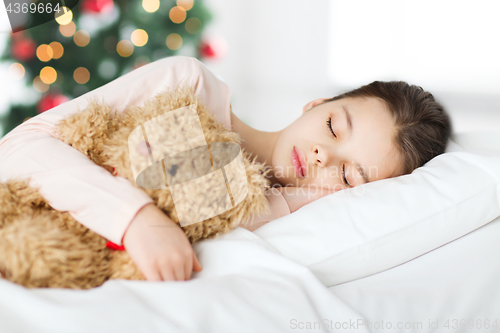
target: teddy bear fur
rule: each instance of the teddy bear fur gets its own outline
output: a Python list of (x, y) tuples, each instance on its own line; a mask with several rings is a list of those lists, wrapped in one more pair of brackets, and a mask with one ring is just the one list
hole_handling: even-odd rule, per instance
[[(0, 273), (3, 278), (29, 288), (51, 287), (81, 289), (87, 289), (99, 286), (109, 279), (120, 279), (141, 280), (145, 279), (126, 251), (112, 250), (105, 246), (108, 240), (74, 220), (69, 213), (52, 209), (37, 189), (29, 186), (29, 179), (12, 179), (0, 184)], [(192, 88), (179, 86), (173, 91), (167, 89), (145, 103), (143, 107), (131, 106), (122, 113), (118, 113), (105, 104), (94, 100), (90, 102), (87, 108), (64, 119), (56, 125), (56, 134), (61, 140), (86, 155), (91, 160), (115, 175), (128, 179), (134, 186), (148, 194), (159, 208), (175, 222), (179, 221), (169, 189), (143, 189), (136, 185), (131, 168), (127, 139), (132, 130), (149, 120), (167, 112), (194, 104), (198, 113), (204, 134), (207, 142), (225, 142), (242, 143), (239, 135), (224, 128), (195, 95)], [(191, 243), (229, 232), (253, 215), (268, 211), (269, 207), (263, 191), (270, 185), (265, 167), (243, 150), (243, 157), (247, 178), (248, 194), (242, 202), (222, 214), (203, 221), (182, 227)]]

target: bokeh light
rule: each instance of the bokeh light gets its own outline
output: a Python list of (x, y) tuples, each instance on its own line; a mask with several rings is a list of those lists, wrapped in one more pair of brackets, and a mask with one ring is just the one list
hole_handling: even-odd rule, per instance
[(136, 29), (131, 35), (131, 40), (134, 45), (140, 47), (144, 46), (148, 41), (148, 35), (146, 31), (142, 29)]
[(12, 78), (16, 80), (19, 80), (23, 78), (25, 74), (25, 69), (23, 65), (19, 63), (14, 63), (9, 66), (9, 73)]
[(134, 50), (134, 46), (130, 41), (126, 40), (121, 40), (117, 45), (116, 49), (119, 55), (123, 57), (127, 57), (131, 56)]
[(158, 0), (143, 0), (142, 3), (144, 10), (150, 13), (156, 12), (159, 8), (160, 4), (160, 1)]
[(167, 47), (172, 50), (177, 50), (182, 47), (183, 41), (182, 37), (178, 34), (176, 33), (172, 33), (167, 36), (166, 43)]
[(177, 6), (179, 6), (183, 8), (186, 11), (190, 10), (193, 6), (194, 2), (193, 0), (177, 0)]
[(117, 73), (118, 68), (116, 62), (113, 60), (108, 58), (108, 59), (103, 60), (98, 67), (98, 72), (101, 77), (105, 79), (110, 79), (115, 77)]
[(90, 78), (90, 72), (84, 67), (80, 67), (76, 69), (73, 74), (73, 77), (76, 82), (80, 84), (84, 84), (88, 82)]
[(186, 11), (183, 7), (177, 6), (176, 6), (172, 8), (169, 13), (169, 16), (172, 21), (173, 22), (179, 24), (183, 22), (186, 18), (187, 14), (186, 15)]
[(191, 34), (195, 34), (199, 32), (200, 31), (202, 27), (202, 21), (195, 17), (191, 17), (186, 21), (185, 26), (186, 31)]
[(90, 36), (87, 31), (82, 30), (80, 30), (76, 32), (73, 38), (76, 45), (82, 47), (87, 46), (90, 41)]
[(38, 48), (37, 47), (36, 54), (39, 60), (43, 62), (47, 62), (51, 60), (53, 56), (53, 51), (51, 47), (49, 45), (45, 44), (41, 44)]
[(45, 66), (40, 72), (40, 78), (43, 83), (47, 84), (51, 84), (55, 82), (57, 78), (57, 74), (56, 70), (52, 67), (48, 66)]
[(39, 76), (38, 76), (34, 78), (33, 82), (33, 86), (36, 91), (42, 93), (46, 92), (49, 88), (49, 85), (44, 83)]
[(76, 26), (74, 22), (71, 22), (66, 25), (61, 25), (59, 26), (59, 30), (62, 35), (66, 37), (72, 37), (76, 30)]
[(55, 20), (61, 25), (66, 25), (72, 22), (73, 15), (71, 10), (68, 7), (62, 6), (60, 9), (59, 13), (55, 12)]
[(54, 59), (58, 59), (63, 56), (64, 50), (64, 49), (62, 45), (58, 42), (53, 42), (49, 44), (49, 46), (52, 50), (53, 51), (53, 55), (52, 58)]

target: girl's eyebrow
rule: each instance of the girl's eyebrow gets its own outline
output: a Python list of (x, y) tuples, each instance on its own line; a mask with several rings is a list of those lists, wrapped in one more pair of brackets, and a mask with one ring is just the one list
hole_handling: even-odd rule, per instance
[(345, 105), (342, 105), (343, 111), (344, 109), (344, 114), (346, 118), (348, 126), (349, 132), (349, 136), (352, 136), (353, 128), (351, 115), (348, 109)]

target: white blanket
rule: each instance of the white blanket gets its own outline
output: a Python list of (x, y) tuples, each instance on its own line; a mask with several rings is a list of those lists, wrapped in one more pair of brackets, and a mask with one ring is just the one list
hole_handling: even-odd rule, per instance
[(366, 332), (363, 325), (364, 318), (351, 309), (345, 302), (331, 292), (306, 268), (278, 254), (254, 233), (239, 227), (230, 233), (217, 238), (196, 243), (194, 248), (203, 267), (202, 272), (194, 273), (192, 281), (182, 282), (157, 282), (114, 280), (106, 282), (103, 286), (90, 290), (44, 289), (28, 289), (0, 279), (0, 332), (35, 332), (39, 333), (72, 332), (123, 332), (284, 332), (288, 331), (313, 332), (347, 331)]

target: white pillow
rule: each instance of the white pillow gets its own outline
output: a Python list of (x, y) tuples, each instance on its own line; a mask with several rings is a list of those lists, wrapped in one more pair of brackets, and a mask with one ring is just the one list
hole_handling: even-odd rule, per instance
[[(500, 132), (486, 137), (496, 143), (496, 149), (476, 151), (466, 151), (450, 140), (445, 153), (435, 157), (423, 166), (414, 170), (412, 174), (378, 181), (334, 193), (313, 202), (293, 213), (268, 223), (254, 231), (280, 253), (299, 263), (309, 267), (326, 286), (332, 286), (374, 274), (404, 263), (460, 237), (488, 223), (500, 215), (500, 138)], [(477, 140), (468, 145), (469, 139), (475, 135), (468, 132), (466, 136), (454, 135), (454, 139), (474, 149), (481, 148)]]

